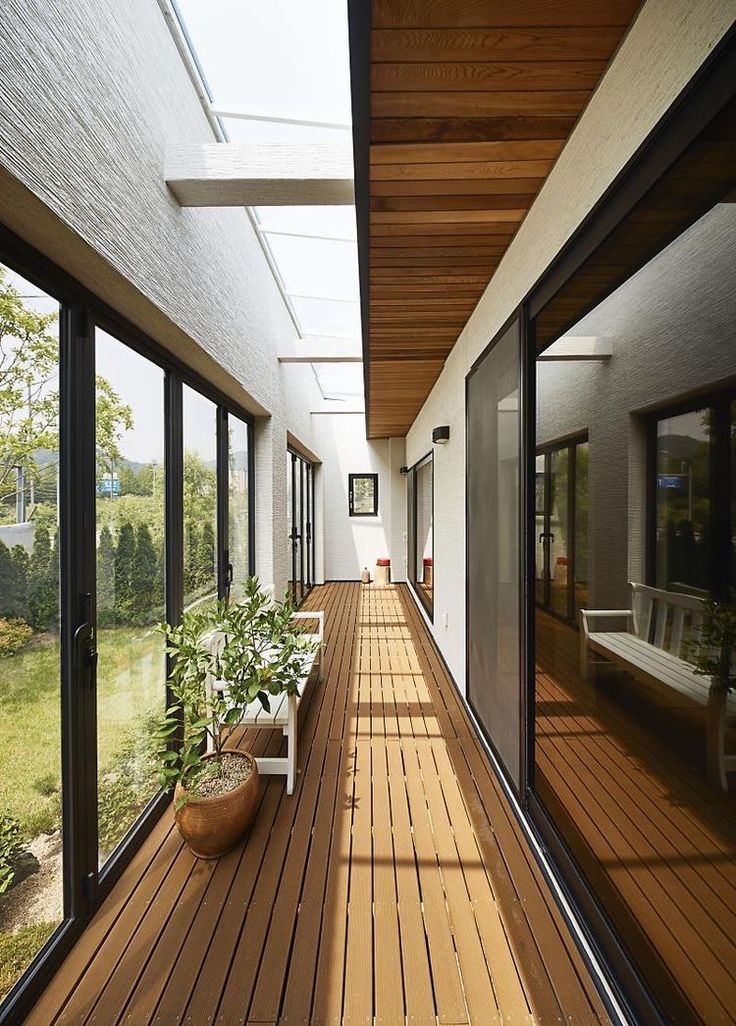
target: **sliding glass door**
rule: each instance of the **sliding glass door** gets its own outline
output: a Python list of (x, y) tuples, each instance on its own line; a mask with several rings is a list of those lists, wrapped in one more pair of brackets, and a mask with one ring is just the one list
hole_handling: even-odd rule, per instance
[(59, 304), (56, 299), (0, 263), (0, 573), (0, 907), (0, 999), (7, 993), (64, 918), (64, 827), (65, 783), (62, 772), (62, 718), (59, 579), (61, 511), (59, 503)]
[(433, 618), (434, 604), (434, 474), (433, 455), (430, 453), (409, 469), (408, 480), (409, 523), (407, 565), (409, 581), (430, 618)]
[(164, 639), (151, 628), (165, 618), (165, 537), (164, 370), (99, 328), (95, 337), (96, 381), (96, 485), (97, 667), (97, 767), (98, 849), (100, 866), (108, 859), (158, 789), (151, 737), (153, 726), (165, 709), (166, 664)]
[[(54, 967), (117, 878), (169, 800), (159, 791), (152, 740), (153, 724), (165, 709), (167, 668), (163, 640), (153, 627), (160, 621), (177, 622), (186, 608), (241, 594), (245, 578), (253, 572), (252, 425), (244, 413), (200, 379), (170, 362), (167, 354), (16, 239), (2, 236), (19, 271), (0, 263), (0, 749), (0, 1022), (20, 1022)], [(299, 484), (307, 506), (312, 500), (311, 467)], [(53, 296), (57, 283), (63, 303)], [(311, 584), (310, 568), (301, 579)]]
[(293, 602), (299, 604), (313, 587), (315, 562), (314, 551), (314, 466), (302, 456), (289, 449), (287, 457), (287, 503), (288, 541), (290, 548), (290, 561), (289, 592)]

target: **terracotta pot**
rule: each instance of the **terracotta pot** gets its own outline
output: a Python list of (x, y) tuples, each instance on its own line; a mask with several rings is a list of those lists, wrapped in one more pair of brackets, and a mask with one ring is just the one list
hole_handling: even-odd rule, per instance
[[(241, 785), (222, 795), (202, 798), (192, 798), (175, 811), (175, 820), (180, 833), (196, 857), (210, 859), (219, 857), (235, 846), (244, 836), (253, 818), (257, 804), (259, 788), (259, 776), (255, 759), (249, 753), (225, 749), (250, 760), (252, 764), (252, 773)], [(184, 790), (177, 784), (174, 797), (175, 808), (183, 796)], [(212, 758), (211, 754), (204, 758)]]

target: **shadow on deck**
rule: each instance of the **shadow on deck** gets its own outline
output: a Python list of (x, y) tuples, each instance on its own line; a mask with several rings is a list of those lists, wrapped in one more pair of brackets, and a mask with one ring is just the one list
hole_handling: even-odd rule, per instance
[[(72, 1024), (217, 1024), (366, 1023), (399, 1024), (564, 1022), (584, 1026), (609, 1020), (405, 587), (334, 583), (314, 589), (305, 607), (326, 610), (327, 642), (325, 683), (312, 686), (300, 710), (300, 771), (294, 796), (286, 797), (282, 777), (264, 784), (259, 812), (246, 842), (215, 863), (196, 861), (180, 841), (169, 810), (142, 847), (27, 1019), (29, 1026)], [(277, 754), (281, 740), (272, 732), (250, 732), (238, 742), (259, 754)]]

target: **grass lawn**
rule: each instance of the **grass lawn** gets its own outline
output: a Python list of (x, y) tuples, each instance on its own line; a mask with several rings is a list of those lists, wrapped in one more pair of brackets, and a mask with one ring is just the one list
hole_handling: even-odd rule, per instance
[[(57, 638), (48, 634), (34, 639), (17, 655), (0, 660), (0, 809), (17, 818), (26, 837), (53, 830), (59, 823), (60, 723), (59, 648)], [(113, 766), (127, 731), (149, 711), (163, 711), (163, 639), (140, 628), (100, 629), (98, 636), (98, 739), (100, 776)]]

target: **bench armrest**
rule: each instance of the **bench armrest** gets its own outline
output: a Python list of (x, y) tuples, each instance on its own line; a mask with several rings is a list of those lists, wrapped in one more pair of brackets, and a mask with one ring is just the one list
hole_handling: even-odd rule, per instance
[(324, 642), (324, 611), (306, 611), (302, 612), (296, 612), (292, 614), (292, 620), (304, 620), (315, 619), (319, 621), (318, 637), (322, 645)]
[(592, 610), (580, 609), (579, 611), (585, 637), (589, 636), (589, 619), (602, 618), (624, 618), (631, 619), (633, 615), (632, 609), (603, 610)]

